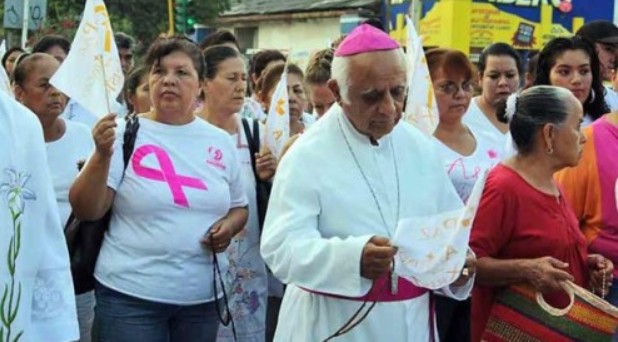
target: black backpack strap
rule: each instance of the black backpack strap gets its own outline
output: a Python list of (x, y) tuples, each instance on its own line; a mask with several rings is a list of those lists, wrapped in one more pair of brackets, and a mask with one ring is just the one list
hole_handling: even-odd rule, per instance
[(253, 122), (253, 146), (255, 147), (256, 153), (259, 153), (260, 151), (260, 138), (259, 121), (256, 119), (254, 119)]
[(139, 131), (139, 120), (137, 115), (131, 115), (127, 118), (125, 131), (123, 137), (123, 152), (124, 170), (126, 170), (130, 158), (133, 152), (135, 145), (138, 129)]
[(254, 120), (254, 125), (253, 136), (250, 128), (248, 120), (246, 118), (242, 118), (242, 122), (245, 135), (247, 142), (249, 148), (252, 168), (256, 181), (259, 181), (257, 176), (256, 163), (256, 159), (255, 155), (259, 150), (259, 145), (256, 146), (254, 140), (255, 135), (258, 134), (259, 136), (259, 130), (255, 131), (255, 124), (258, 120)]

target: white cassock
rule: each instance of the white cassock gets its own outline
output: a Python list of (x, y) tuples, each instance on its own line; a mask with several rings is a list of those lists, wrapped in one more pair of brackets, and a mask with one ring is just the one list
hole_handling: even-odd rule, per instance
[[(462, 204), (448, 177), (431, 141), (415, 128), (401, 121), (390, 134), (381, 139), (378, 146), (371, 145), (369, 139), (356, 131), (338, 106), (334, 105), (324, 117), (294, 143), (278, 167), (262, 238), (261, 253), (276, 277), (288, 284), (280, 312), (275, 341), (322, 341), (340, 328), (356, 311), (363, 302), (336, 298), (312, 293), (306, 290), (348, 297), (361, 297), (369, 291), (373, 282), (360, 276), (360, 261), (363, 248), (373, 235), (393, 237), (397, 223), (397, 183), (399, 183), (400, 209), (399, 218), (435, 214), (460, 208)], [(426, 293), (416, 298), (397, 302), (379, 302), (360, 325), (336, 340), (341, 341), (430, 341), (430, 296)], [(445, 295), (459, 299), (468, 298), (472, 285), (470, 281), (466, 286), (441, 289)], [(376, 205), (376, 198), (384, 212), (387, 228)], [(365, 176), (360, 171), (351, 152), (351, 147)], [(367, 184), (367, 180), (374, 190), (375, 198)]]
[[(34, 114), (0, 91), (0, 168), (0, 310), (4, 319), (0, 321), (0, 341), (15, 341), (18, 336), (21, 342), (55, 342), (74, 341), (79, 338), (73, 287), (66, 244), (61, 224), (48, 166), (41, 124)], [(1, 301), (5, 292), (7, 301)], [(12, 317), (8, 325), (9, 310)]]

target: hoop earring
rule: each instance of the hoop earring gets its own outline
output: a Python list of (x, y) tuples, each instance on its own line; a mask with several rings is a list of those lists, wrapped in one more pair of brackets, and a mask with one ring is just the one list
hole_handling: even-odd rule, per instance
[(548, 147), (549, 148), (546, 148), (545, 152), (547, 153), (545, 154), (552, 155), (554, 151), (552, 147)]

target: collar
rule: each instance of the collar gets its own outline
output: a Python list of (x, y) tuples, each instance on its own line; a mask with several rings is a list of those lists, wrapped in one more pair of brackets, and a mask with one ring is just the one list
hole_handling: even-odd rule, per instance
[[(331, 108), (333, 109), (334, 114), (337, 114), (337, 120), (340, 120), (346, 135), (352, 139), (356, 143), (366, 145), (364, 144), (377, 148), (385, 145), (383, 144), (390, 139), (391, 133), (388, 134), (377, 140), (376, 140), (361, 133), (356, 129), (338, 104), (334, 104)], [(332, 108), (336, 106), (336, 108)]]

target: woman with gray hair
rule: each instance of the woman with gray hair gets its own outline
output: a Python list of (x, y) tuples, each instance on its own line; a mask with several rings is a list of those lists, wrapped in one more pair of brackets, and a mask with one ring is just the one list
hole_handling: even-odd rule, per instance
[(476, 283), (472, 298), (472, 341), (480, 341), (487, 324), (495, 296), (501, 288), (520, 283), (530, 284), (536, 291), (545, 294), (546, 301), (556, 307), (565, 307), (569, 299), (562, 291), (561, 283), (566, 280), (572, 281), (579, 286), (593, 288), (608, 288), (607, 279), (611, 280), (613, 264), (600, 255), (588, 255), (585, 239), (579, 228), (578, 221), (553, 178), (554, 174), (563, 168), (577, 165), (585, 139), (580, 129), (583, 118), (583, 110), (580, 101), (567, 89), (550, 86), (535, 86), (524, 91), (517, 97), (513, 95), (498, 109), (498, 117), (505, 122), (510, 118), (510, 131), (518, 152), (494, 168), (489, 174), (471, 234), (470, 245), (478, 257)]

